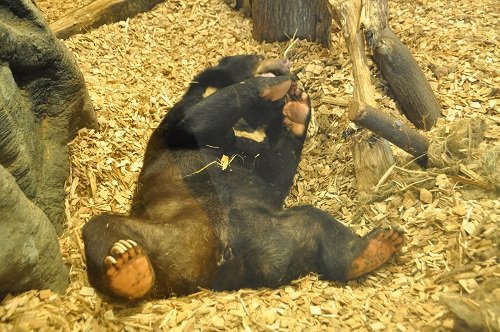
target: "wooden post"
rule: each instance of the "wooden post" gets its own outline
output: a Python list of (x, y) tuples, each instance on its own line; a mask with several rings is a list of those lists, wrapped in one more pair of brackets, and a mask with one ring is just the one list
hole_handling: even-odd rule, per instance
[(434, 125), (440, 115), (440, 106), (425, 76), (407, 47), (400, 41), (387, 24), (387, 0), (365, 0), (364, 12), (362, 18), (362, 23), (366, 30), (367, 43), (373, 51), (375, 60), (383, 76), (390, 86), (405, 116), (419, 129), (430, 130)]
[(422, 166), (426, 166), (427, 162), (427, 153), (429, 146), (429, 140), (413, 128), (409, 128), (399, 120), (375, 108), (354, 100), (349, 113), (349, 119), (358, 125), (368, 129), (399, 147), (417, 158), (417, 162)]
[(288, 41), (295, 35), (296, 38), (300, 38), (318, 42), (325, 47), (330, 47), (331, 43), (331, 23), (332, 17), (329, 10), (326, 1), (322, 0), (252, 0), (253, 38), (259, 41)]
[(361, 0), (350, 0), (346, 1), (340, 0), (330, 0), (330, 4), (332, 4), (337, 14), (337, 19), (339, 19), (342, 32), (348, 48), (353, 69), (353, 75), (355, 83), (354, 100), (359, 100), (367, 104), (375, 107), (377, 104), (375, 100), (373, 87), (371, 83), (371, 78), (365, 53), (365, 46), (363, 33), (359, 27), (361, 10)]
[[(330, 5), (333, 7), (335, 19), (339, 22), (342, 30), (343, 36), (346, 41), (353, 67), (353, 74), (355, 83), (354, 100), (360, 102), (351, 104), (356, 108), (361, 104), (373, 106), (375, 109), (377, 105), (374, 95), (374, 89), (371, 83), (371, 78), (365, 53), (364, 36), (359, 26), (360, 22), (361, 8), (361, 0), (329, 0)], [(394, 162), (393, 154), (387, 141), (373, 136), (370, 132), (366, 131), (360, 136), (355, 139), (352, 149), (354, 164), (358, 187), (361, 192), (368, 191), (377, 184), (380, 179)]]
[(102, 25), (119, 21), (151, 9), (156, 5), (165, 0), (97, 0), (89, 4), (50, 24), (49, 27), (58, 38), (64, 39), (76, 34), (84, 32)]

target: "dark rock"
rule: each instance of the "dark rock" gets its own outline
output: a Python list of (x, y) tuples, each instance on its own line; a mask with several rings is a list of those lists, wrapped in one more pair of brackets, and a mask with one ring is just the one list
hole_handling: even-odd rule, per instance
[(73, 57), (63, 43), (54, 37), (36, 6), (30, 0), (0, 0), (0, 239), (2, 246), (0, 253), (0, 293), (13, 292), (35, 288), (39, 289), (48, 288), (62, 293), (68, 282), (67, 270), (62, 260), (56, 233), (62, 233), (64, 220), (65, 199), (64, 184), (69, 174), (69, 151), (67, 145), (81, 127), (97, 128), (97, 123), (85, 85), (83, 77)]

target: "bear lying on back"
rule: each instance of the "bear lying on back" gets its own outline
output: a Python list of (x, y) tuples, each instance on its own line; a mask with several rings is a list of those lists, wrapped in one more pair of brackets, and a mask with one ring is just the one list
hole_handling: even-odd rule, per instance
[[(277, 287), (314, 271), (326, 280), (346, 280), (359, 277), (379, 267), (401, 248), (404, 238), (398, 229), (377, 228), (364, 237), (359, 237), (329, 214), (311, 206), (298, 206), (284, 209), (283, 204), (292, 184), (300, 158), (310, 116), (310, 102), (307, 93), (299, 88), (295, 75), (291, 74), (289, 61), (265, 60), (255, 54), (225, 57), (215, 66), (205, 70), (195, 77), (184, 96), (165, 116), (148, 143), (131, 210), (128, 216), (105, 214), (94, 217), (82, 228), (89, 280), (96, 289), (110, 296), (129, 299), (183, 295), (195, 292), (201, 287), (217, 290), (231, 290), (246, 287)], [(261, 127), (264, 138), (250, 140), (248, 132)]]

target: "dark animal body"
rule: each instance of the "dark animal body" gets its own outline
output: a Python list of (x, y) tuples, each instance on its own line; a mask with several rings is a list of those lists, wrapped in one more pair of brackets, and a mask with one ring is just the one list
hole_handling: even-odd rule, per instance
[[(300, 206), (284, 209), (283, 204), (291, 186), (299, 162), (310, 116), (309, 96), (297, 86), (296, 77), (289, 72), (289, 62), (280, 60), (265, 60), (253, 54), (222, 58), (219, 64), (204, 71), (196, 77), (181, 100), (167, 113), (148, 143), (131, 210), (128, 216), (105, 214), (94, 217), (84, 226), (83, 232), (89, 280), (99, 291), (114, 297), (137, 299), (149, 296), (185, 295), (196, 291), (201, 287), (217, 290), (231, 290), (246, 287), (276, 287), (313, 271), (330, 280), (347, 280), (366, 274), (386, 262), (403, 244), (402, 234), (396, 229), (377, 228), (364, 237), (359, 237), (329, 214), (311, 206)], [(261, 141), (252, 140), (236, 131), (263, 127), (267, 138)], [(207, 88), (216, 88), (215, 92), (206, 97)]]

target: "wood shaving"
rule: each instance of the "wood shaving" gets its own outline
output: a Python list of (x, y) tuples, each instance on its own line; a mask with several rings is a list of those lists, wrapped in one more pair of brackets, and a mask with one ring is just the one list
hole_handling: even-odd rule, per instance
[[(277, 289), (242, 290), (235, 292), (214, 292), (203, 290), (190, 296), (128, 304), (113, 302), (93, 291), (87, 280), (81, 235), (81, 227), (91, 216), (104, 212), (127, 213), (149, 135), (170, 107), (179, 99), (196, 73), (226, 55), (257, 53), (272, 57), (282, 56), (289, 43), (258, 43), (252, 40), (252, 21), (229, 8), (223, 0), (169, 0), (147, 13), (70, 38), (64, 42), (74, 54), (84, 75), (100, 126), (100, 132), (83, 129), (71, 144), (71, 171), (66, 188), (67, 229), (60, 240), (63, 257), (70, 271), (71, 284), (63, 296), (44, 290), (6, 296), (0, 306), (0, 331), (52, 330), (63, 331), (306, 331), (330, 330), (349, 331), (441, 331), (453, 328), (455, 316), (439, 300), (444, 295), (461, 297), (474, 292), (487, 281), (499, 278), (498, 251), (498, 229), (500, 206), (497, 192), (459, 182), (442, 170), (419, 170), (404, 152), (394, 148), (397, 164), (380, 188), (393, 183), (398, 189), (365, 203), (358, 197), (350, 150), (347, 113), (353, 90), (351, 66), (345, 44), (338, 30), (333, 30), (331, 51), (300, 39), (287, 54), (295, 68), (305, 67), (299, 75), (310, 95), (315, 112), (315, 135), (308, 137), (294, 186), (287, 201), (288, 205), (311, 204), (335, 215), (362, 236), (375, 226), (394, 224), (406, 232), (407, 241), (400, 255), (374, 273), (359, 280), (345, 283), (322, 281), (312, 274)], [(437, 126), (442, 126), (464, 118), (483, 118), (487, 126), (484, 142), (477, 147), (484, 152), (499, 148), (499, 126), (500, 50), (498, 0), (412, 1), (390, 1), (390, 24), (403, 42), (409, 47), (433, 88), (442, 107), (443, 115)], [(90, 1), (37, 0), (38, 5), (46, 14), (49, 22)], [(374, 65), (370, 64), (374, 78), (377, 102), (384, 111), (400, 117), (397, 106)], [(475, 174), (489, 163), (472, 158), (463, 165)]]

